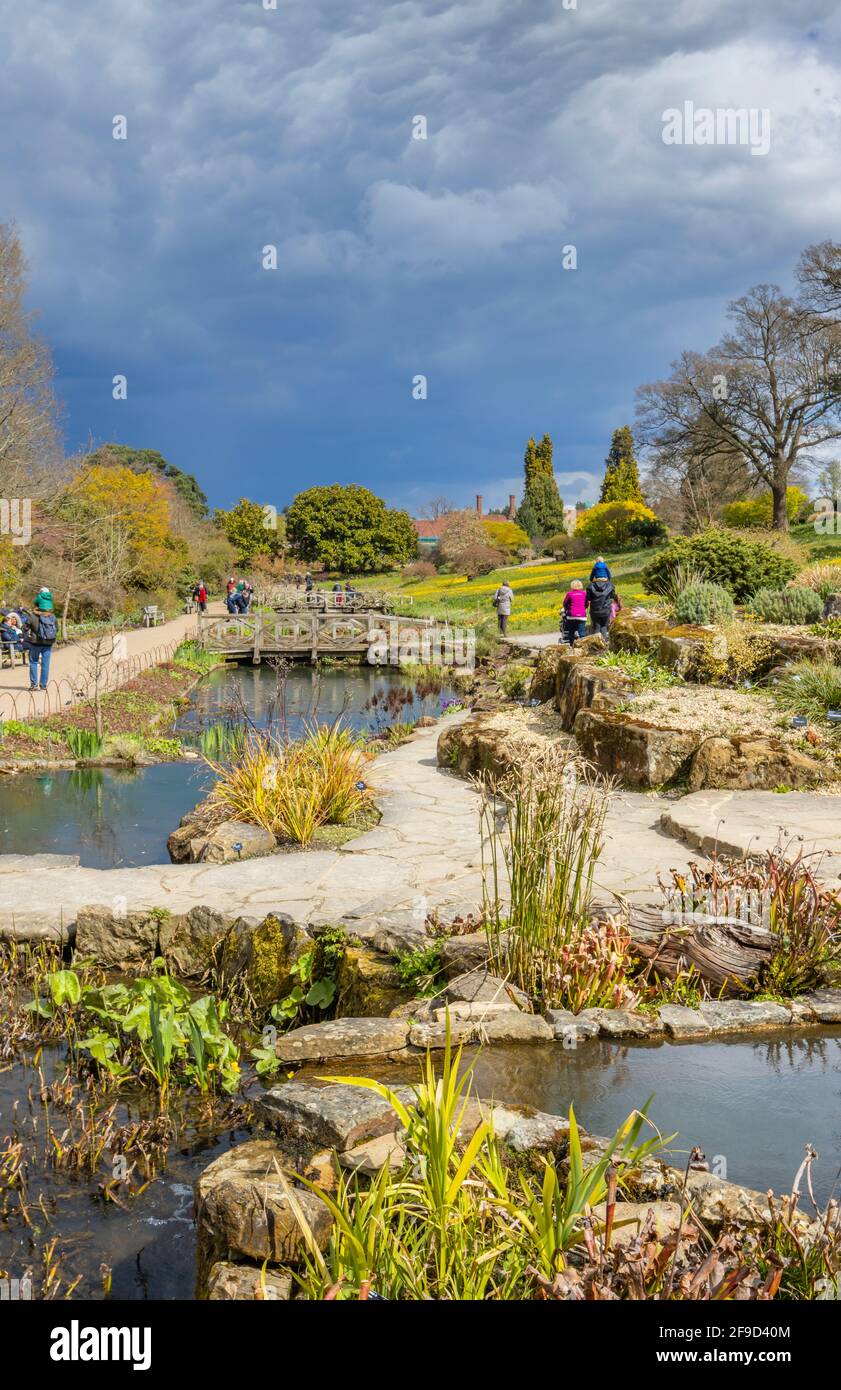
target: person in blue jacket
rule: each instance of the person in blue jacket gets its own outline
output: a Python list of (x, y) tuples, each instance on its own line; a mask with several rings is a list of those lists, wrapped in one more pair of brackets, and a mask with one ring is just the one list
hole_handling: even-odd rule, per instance
[(599, 556), (592, 567), (590, 574), (590, 581), (597, 579), (612, 579), (612, 574), (606, 562), (603, 557)]

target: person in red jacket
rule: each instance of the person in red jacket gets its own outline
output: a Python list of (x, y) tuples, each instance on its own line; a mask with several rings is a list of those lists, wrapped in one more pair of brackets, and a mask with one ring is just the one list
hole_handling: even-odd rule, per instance
[(199, 610), (202, 614), (206, 611), (207, 601), (207, 592), (206, 587), (203, 581), (199, 582), (197, 599)]
[(563, 640), (573, 646), (577, 639), (583, 637), (586, 631), (586, 594), (582, 582), (578, 580), (572, 580), (568, 591), (563, 600), (562, 619)]

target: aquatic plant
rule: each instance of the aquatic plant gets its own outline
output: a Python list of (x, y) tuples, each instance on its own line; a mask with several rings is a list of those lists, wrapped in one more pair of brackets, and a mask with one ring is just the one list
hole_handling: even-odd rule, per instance
[(65, 733), (66, 740), (73, 756), (79, 760), (90, 760), (101, 756), (104, 744), (104, 739), (94, 731), (80, 728), (68, 728)]
[(342, 1175), (334, 1195), (306, 1182), (332, 1214), (335, 1226), (326, 1253), (319, 1251), (290, 1185), (290, 1202), (307, 1240), (305, 1267), (297, 1277), (303, 1298), (363, 1298), (370, 1287), (388, 1299), (435, 1300), (515, 1299), (532, 1297), (535, 1270), (549, 1278), (567, 1267), (570, 1250), (583, 1250), (600, 1224), (590, 1214), (605, 1198), (612, 1171), (619, 1182), (659, 1146), (660, 1136), (641, 1141), (645, 1111), (633, 1112), (593, 1163), (587, 1164), (573, 1109), (569, 1121), (569, 1153), (566, 1176), (561, 1178), (553, 1160), (543, 1160), (539, 1172), (513, 1171), (505, 1162), (493, 1129), (492, 1115), (475, 1115), (470, 1066), (461, 1069), (461, 1049), (452, 1053), (448, 1021), (446, 1047), (439, 1067), (428, 1054), (412, 1098), (406, 1102), (387, 1086), (364, 1077), (329, 1077), (329, 1081), (368, 1088), (388, 1101), (396, 1115), (406, 1162), (393, 1172), (386, 1163), (366, 1187), (354, 1176)]
[(247, 730), (244, 724), (222, 720), (211, 725), (200, 733), (198, 742), (201, 753), (209, 761), (229, 761), (241, 755), (247, 736)]
[(127, 983), (85, 984), (76, 970), (58, 969), (45, 976), (46, 994), (38, 993), (27, 1007), (31, 1013), (50, 1022), (58, 1019), (72, 1049), (86, 1055), (113, 1078), (151, 1079), (164, 1096), (173, 1080), (194, 1085), (203, 1093), (217, 1088), (232, 1092), (240, 1082), (237, 1047), (221, 1026), (227, 1015), (227, 1006), (207, 995), (193, 1001), (188, 990), (164, 971), (162, 961), (156, 961), (156, 973)]
[(174, 653), (172, 659), (173, 664), (179, 665), (199, 674), (206, 674), (225, 661), (224, 655), (206, 650), (196, 640), (190, 639), (179, 644)]
[(589, 771), (550, 751), (499, 781), (484, 782), (480, 813), (482, 834), (484, 917), (492, 962), (498, 973), (510, 978), (530, 995), (548, 1005), (581, 1008), (609, 1001), (615, 1006), (635, 1000), (629, 978), (632, 962), (629, 936), (614, 923), (594, 923), (592, 910), (595, 873), (603, 847), (610, 786)]

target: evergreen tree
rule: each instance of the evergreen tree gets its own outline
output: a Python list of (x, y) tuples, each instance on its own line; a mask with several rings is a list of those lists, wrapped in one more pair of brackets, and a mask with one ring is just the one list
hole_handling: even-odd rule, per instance
[(630, 427), (624, 426), (613, 432), (610, 451), (605, 464), (605, 472), (599, 502), (622, 502), (629, 501), (644, 504), (645, 500), (640, 485), (638, 465), (634, 451), (634, 441)]
[(517, 515), (517, 523), (532, 537), (536, 535), (552, 536), (564, 528), (563, 504), (555, 480), (553, 465), (553, 445), (549, 435), (545, 433), (539, 445), (533, 437), (529, 437), (524, 456), (524, 468), (525, 484), (523, 501)]

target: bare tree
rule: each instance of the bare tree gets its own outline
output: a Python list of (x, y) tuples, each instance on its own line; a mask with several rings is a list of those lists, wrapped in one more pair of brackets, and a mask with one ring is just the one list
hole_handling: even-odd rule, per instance
[(805, 304), (793, 301), (774, 286), (760, 285), (729, 305), (733, 328), (709, 353), (684, 352), (675, 364), (670, 379), (643, 386), (638, 393), (643, 439), (658, 452), (674, 457), (678, 450), (693, 458), (709, 459), (714, 453), (735, 454), (744, 459), (751, 479), (768, 487), (773, 497), (773, 525), (780, 530), (788, 530), (786, 493), (793, 471), (827, 443), (841, 437), (841, 331)]
[(432, 498), (425, 504), (421, 514), (422, 518), (435, 520), (456, 510), (455, 503), (450, 499), (443, 495), (439, 495)]
[(104, 729), (102, 698), (108, 687), (110, 674), (115, 671), (117, 663), (119, 635), (114, 629), (110, 629), (80, 645), (79, 652), (81, 669), (73, 684), (77, 700), (90, 708), (94, 716), (95, 730), (98, 738), (102, 738)]
[(828, 240), (806, 248), (801, 257), (797, 271), (797, 277), (800, 284), (803, 302), (818, 314), (836, 318), (841, 310), (841, 244)]
[(26, 287), (25, 263), (17, 231), (12, 225), (0, 224), (0, 496), (39, 498), (51, 495), (62, 472), (62, 453), (57, 422), (57, 408), (52, 386), (53, 369), (48, 349), (32, 330), (32, 315), (23, 307)]

